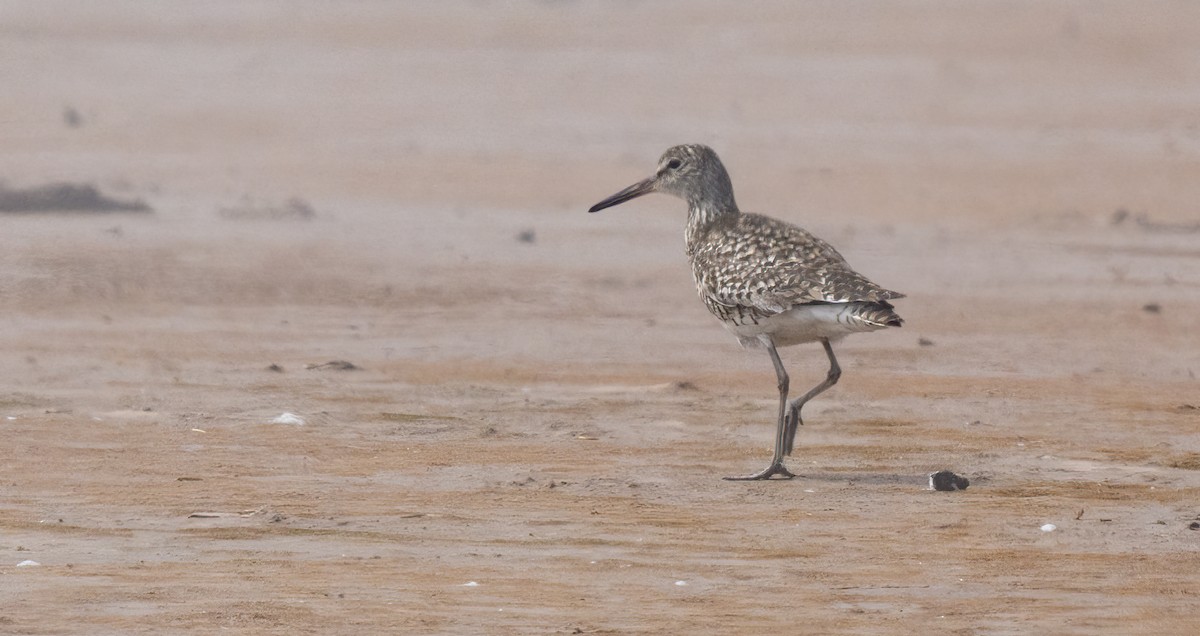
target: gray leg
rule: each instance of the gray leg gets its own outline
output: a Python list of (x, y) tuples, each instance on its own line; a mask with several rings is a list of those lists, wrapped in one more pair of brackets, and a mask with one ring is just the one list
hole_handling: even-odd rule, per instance
[(774, 451), (772, 462), (770, 466), (755, 474), (745, 476), (725, 477), (726, 480), (765, 480), (777, 475), (789, 480), (795, 476), (784, 467), (782, 462), (786, 449), (785, 445), (786, 417), (788, 406), (787, 398), (789, 387), (789, 378), (772, 340), (766, 336), (760, 336), (760, 339), (768, 350), (776, 371), (780, 396), (780, 402)]
[(840, 377), (841, 371), (828, 339), (821, 339), (822, 343), (831, 365), (825, 380), (791, 403), (787, 414), (783, 450), (785, 454), (790, 456), (792, 452), (794, 439), (799, 425), (803, 424), (800, 414), (801, 408), (811, 399), (836, 384)]

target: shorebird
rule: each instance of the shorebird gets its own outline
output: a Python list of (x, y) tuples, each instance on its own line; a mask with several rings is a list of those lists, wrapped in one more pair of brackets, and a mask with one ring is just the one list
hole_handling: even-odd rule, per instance
[[(685, 243), (698, 292), (705, 305), (746, 348), (764, 348), (771, 358), (777, 377), (780, 403), (772, 464), (755, 474), (724, 478), (731, 480), (762, 480), (778, 476), (787, 480), (795, 476), (783, 465), (784, 455), (791, 455), (798, 426), (802, 424), (801, 409), (809, 400), (836, 384), (842, 374), (831, 345), (848, 334), (901, 326), (902, 320), (888, 301), (904, 295), (881, 287), (854, 271), (833, 247), (800, 227), (763, 215), (740, 212), (735, 202), (731, 180), (717, 154), (708, 146), (695, 144), (674, 146), (661, 155), (655, 174), (597, 203), (588, 210), (593, 213), (653, 192), (675, 195), (688, 203)], [(831, 365), (825, 379), (796, 400), (788, 402), (789, 378), (776, 348), (820, 341)]]

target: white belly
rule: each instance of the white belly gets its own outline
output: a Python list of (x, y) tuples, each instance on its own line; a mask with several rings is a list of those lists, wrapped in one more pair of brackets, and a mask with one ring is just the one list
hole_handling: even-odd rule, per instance
[(860, 303), (832, 303), (825, 304), (800, 305), (783, 312), (759, 320), (757, 324), (738, 325), (726, 322), (726, 326), (740, 341), (744, 347), (756, 347), (762, 344), (757, 338), (761, 335), (769, 335), (777, 347), (818, 341), (823, 338), (835, 340), (852, 333), (874, 331), (884, 327), (866, 322), (856, 316)]

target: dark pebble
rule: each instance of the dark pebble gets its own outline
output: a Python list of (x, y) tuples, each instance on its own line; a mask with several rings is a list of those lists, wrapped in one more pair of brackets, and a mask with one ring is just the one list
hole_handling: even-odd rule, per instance
[(950, 471), (942, 471), (930, 474), (930, 487), (935, 490), (944, 491), (965, 490), (969, 485), (969, 480)]

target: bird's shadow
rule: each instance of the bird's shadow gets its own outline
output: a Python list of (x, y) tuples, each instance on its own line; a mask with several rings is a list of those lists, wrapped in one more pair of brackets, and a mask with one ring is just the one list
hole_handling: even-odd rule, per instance
[(925, 474), (865, 473), (820, 473), (812, 475), (802, 474), (797, 475), (798, 480), (833, 483), (845, 483), (849, 485), (896, 485), (915, 486), (927, 488), (929, 483), (929, 476)]

